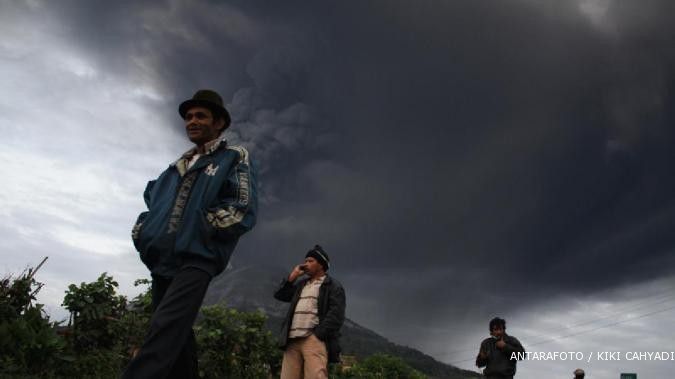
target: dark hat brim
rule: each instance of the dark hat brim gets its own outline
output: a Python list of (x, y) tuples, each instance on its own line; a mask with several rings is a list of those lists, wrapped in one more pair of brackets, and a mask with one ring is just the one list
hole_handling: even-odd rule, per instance
[(178, 110), (181, 117), (184, 119), (187, 112), (190, 108), (198, 106), (207, 108), (212, 111), (214, 115), (218, 114), (222, 116), (225, 122), (225, 127), (229, 126), (231, 122), (231, 118), (229, 113), (226, 108), (212, 102), (204, 100), (194, 99), (190, 99), (181, 103)]

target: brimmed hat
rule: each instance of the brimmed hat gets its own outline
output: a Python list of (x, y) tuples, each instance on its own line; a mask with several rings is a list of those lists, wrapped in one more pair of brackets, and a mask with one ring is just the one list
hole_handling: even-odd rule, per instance
[(329, 257), (320, 245), (315, 245), (315, 247), (309, 251), (307, 252), (306, 257), (311, 257), (317, 260), (322, 266), (324, 270), (325, 271), (329, 271), (328, 270), (330, 266), (329, 261)]
[(200, 106), (210, 109), (214, 113), (214, 117), (222, 116), (225, 122), (225, 127), (229, 127), (231, 120), (229, 113), (223, 105), (222, 97), (215, 91), (207, 89), (201, 89), (196, 92), (192, 98), (181, 103), (178, 109), (180, 116), (184, 119), (187, 112), (191, 107)]

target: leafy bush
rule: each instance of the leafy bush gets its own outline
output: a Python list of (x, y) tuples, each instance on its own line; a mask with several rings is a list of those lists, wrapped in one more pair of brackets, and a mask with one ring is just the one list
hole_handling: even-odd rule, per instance
[(71, 314), (70, 322), (72, 326), (73, 346), (77, 352), (87, 351), (98, 348), (112, 348), (115, 344), (120, 333), (125, 331), (119, 329), (119, 321), (126, 310), (126, 297), (116, 295), (116, 289), (119, 284), (104, 272), (94, 283), (81, 283), (79, 287), (73, 284), (69, 286), (62, 304)]
[(37, 270), (27, 269), (18, 278), (6, 277), (0, 281), (0, 376), (25, 377), (51, 377), (51, 367), (60, 364), (65, 345), (63, 341), (55, 332), (56, 323), (50, 322), (41, 304), (34, 304), (35, 296), (43, 285), (34, 279), (34, 275)]
[(215, 378), (231, 378), (252, 379), (263, 378), (278, 374), (281, 358), (281, 352), (278, 348), (271, 333), (264, 328), (266, 317), (262, 312), (242, 312), (220, 305), (202, 307), (203, 317), (198, 323), (195, 329), (200, 352), (199, 364), (201, 377), (206, 379)]
[[(73, 355), (71, 361), (59, 370), (62, 377), (95, 378), (117, 378), (130, 359), (133, 352), (141, 343), (147, 329), (152, 310), (149, 289), (142, 293), (128, 303), (126, 297), (116, 294), (118, 283), (104, 272), (95, 282), (81, 283), (79, 287), (73, 284), (69, 286), (62, 305), (71, 312), (70, 328), (66, 334), (69, 349)], [(148, 284), (149, 280), (137, 280), (133, 285)]]
[(71, 356), (69, 363), (58, 369), (61, 376), (65, 377), (98, 378), (116, 378), (126, 362), (127, 355), (124, 344), (127, 331), (121, 321), (127, 311), (127, 301), (125, 297), (117, 294), (116, 289), (119, 284), (104, 272), (95, 282), (87, 283), (82, 282), (79, 286), (72, 284), (68, 287), (62, 304), (70, 313), (69, 327), (65, 334)]

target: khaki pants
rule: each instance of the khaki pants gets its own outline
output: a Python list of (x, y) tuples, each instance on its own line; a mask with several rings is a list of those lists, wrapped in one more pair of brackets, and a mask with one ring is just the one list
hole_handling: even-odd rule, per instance
[(327, 352), (325, 343), (312, 334), (307, 337), (290, 339), (284, 352), (280, 379), (324, 379), (328, 378), (327, 371)]

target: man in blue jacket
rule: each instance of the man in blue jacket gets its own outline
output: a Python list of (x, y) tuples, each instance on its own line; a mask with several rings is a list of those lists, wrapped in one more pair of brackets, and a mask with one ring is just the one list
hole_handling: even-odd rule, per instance
[(195, 146), (170, 165), (157, 179), (149, 182), (143, 195), (149, 210), (141, 213), (132, 231), (132, 239), (141, 259), (152, 273), (152, 299), (154, 311), (144, 343), (123, 374), (123, 378), (198, 378), (196, 344), (192, 327), (211, 279), (225, 268), (241, 235), (252, 229), (256, 221), (257, 202), (255, 177), (248, 152), (242, 147), (228, 145), (221, 134), (230, 124), (230, 115), (223, 105), (222, 98), (214, 90), (198, 90), (192, 98), (180, 104), (179, 113), (184, 120), (187, 136)]

